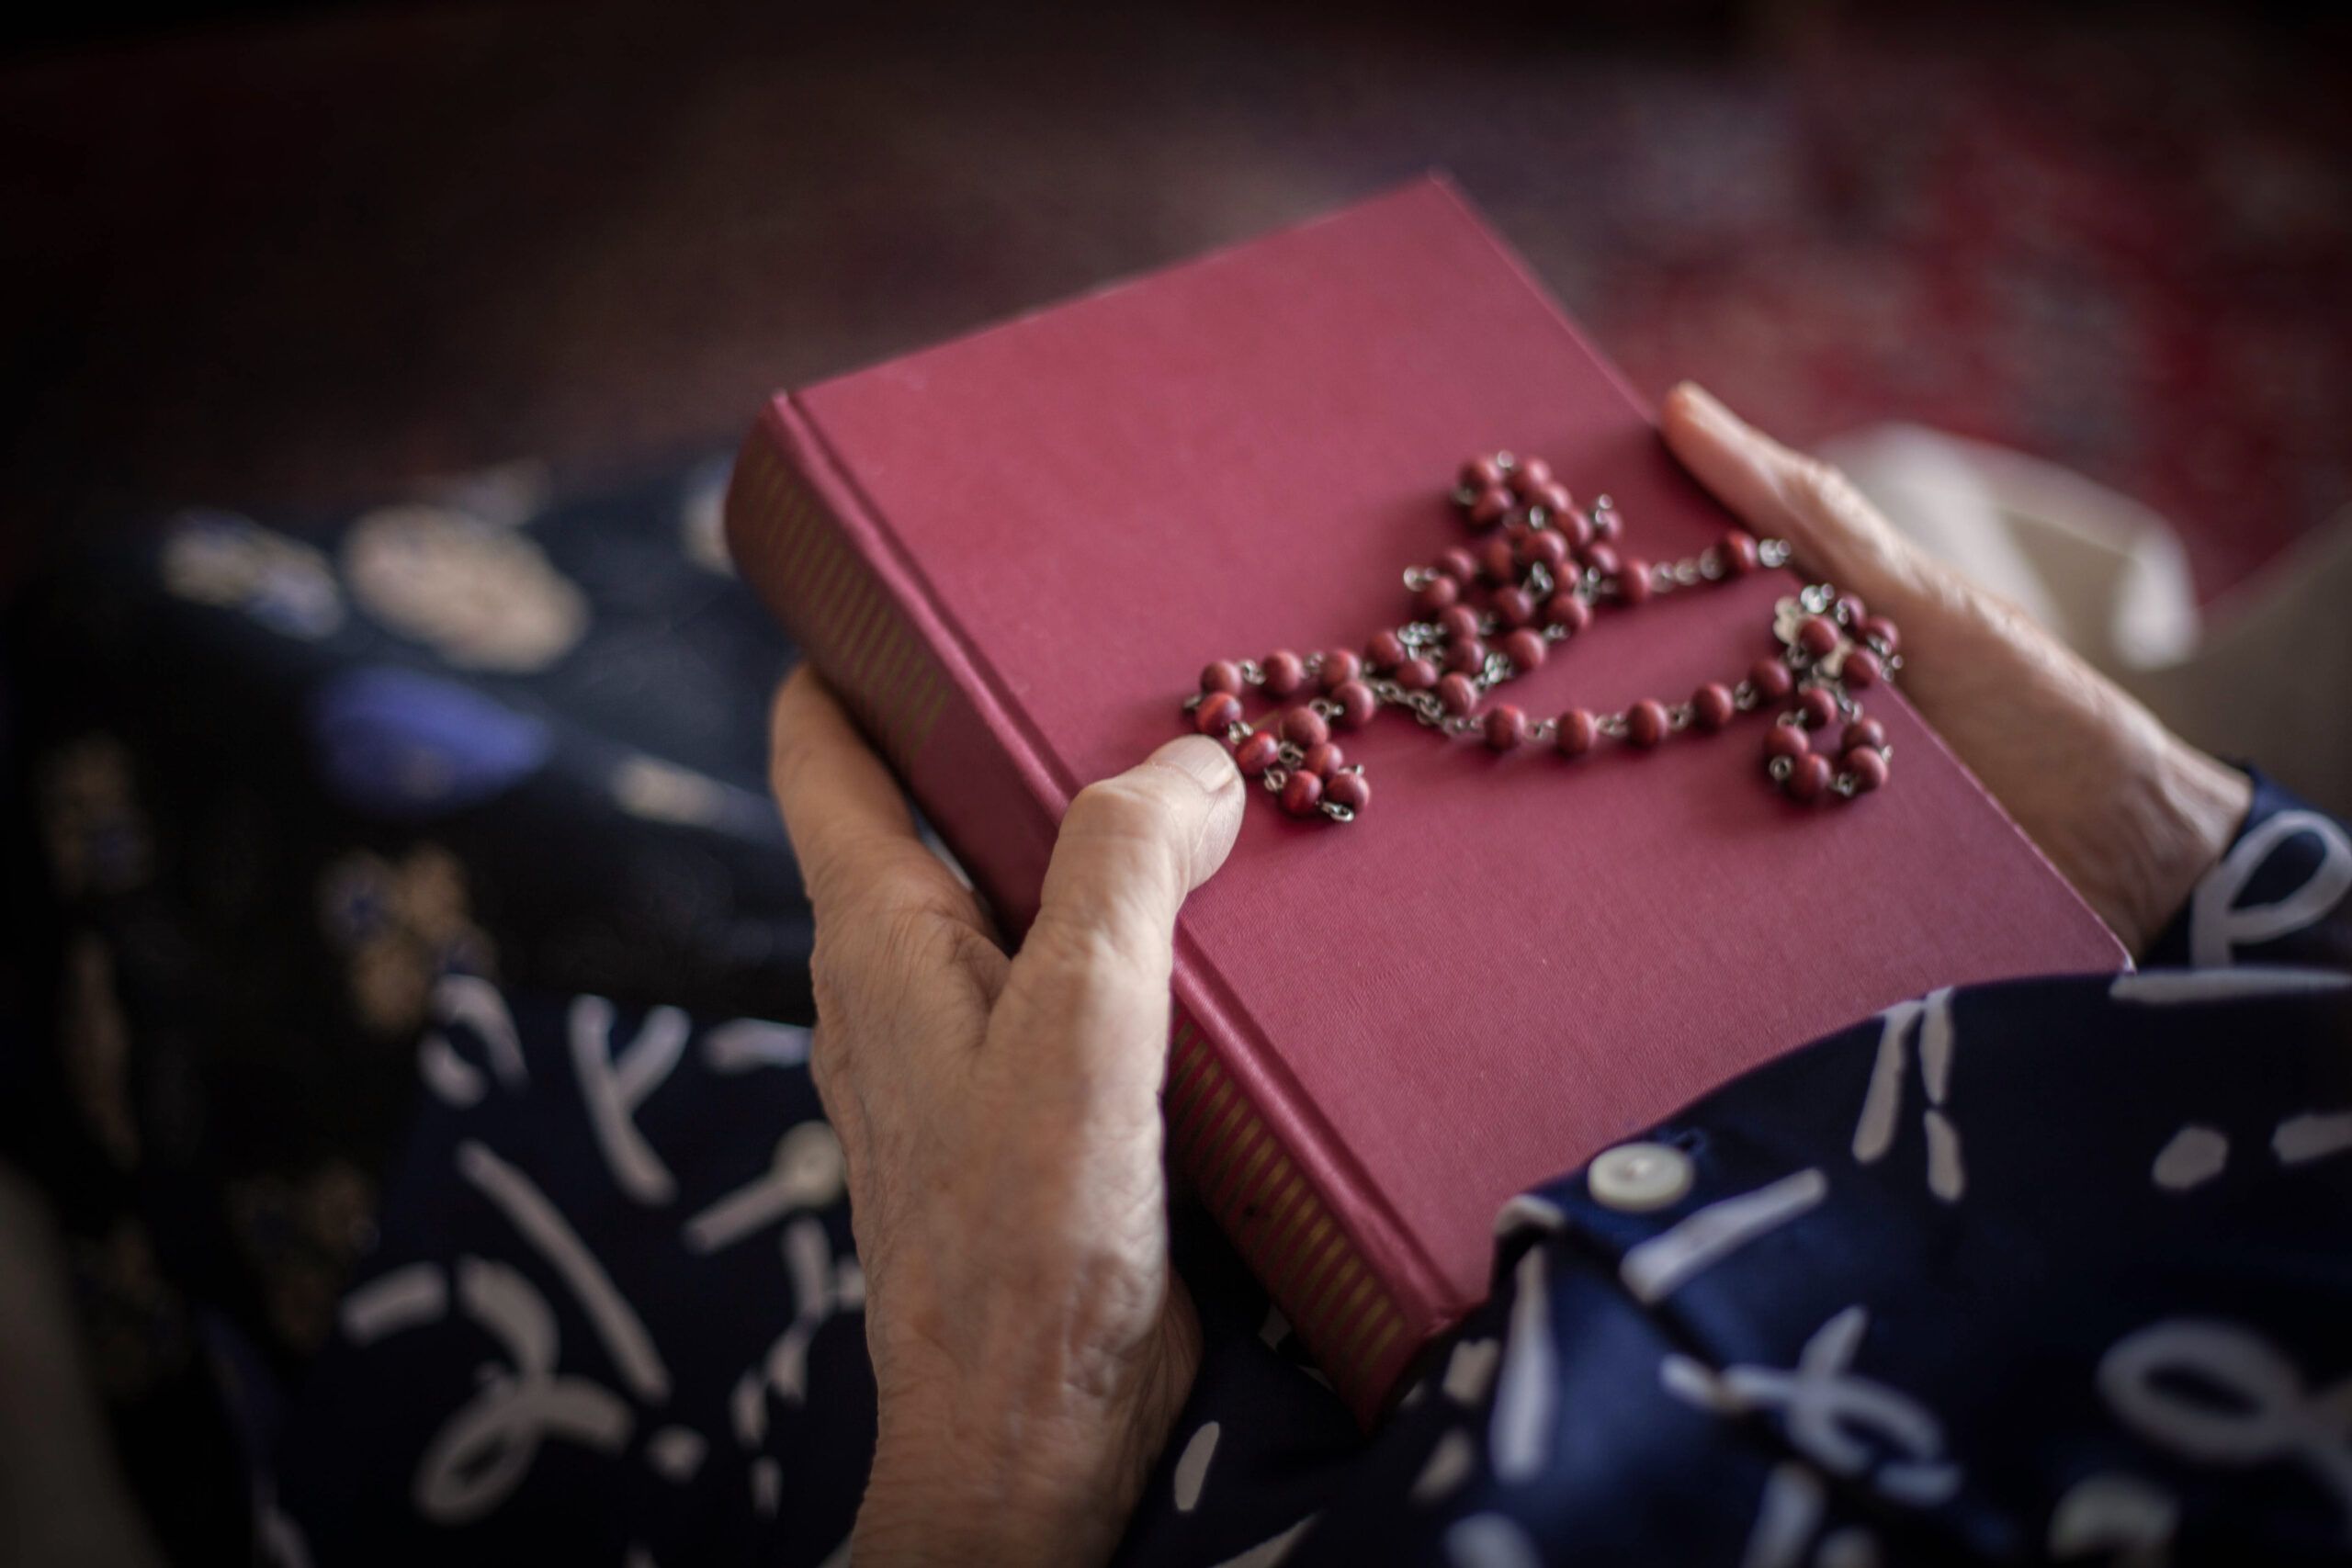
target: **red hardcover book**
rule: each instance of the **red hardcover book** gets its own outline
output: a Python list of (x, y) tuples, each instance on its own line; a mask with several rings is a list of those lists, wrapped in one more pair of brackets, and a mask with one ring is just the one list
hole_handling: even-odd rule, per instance
[[(1350, 645), (1406, 618), (1397, 572), (1462, 536), (1446, 491), (1467, 452), (1542, 453), (1578, 497), (1612, 496), (1632, 549), (1654, 559), (1692, 555), (1728, 522), (1668, 456), (1643, 405), (1448, 186), (1431, 179), (1327, 219), (772, 400), (743, 448), (727, 510), (735, 558), (869, 731), (1015, 938), (1031, 918), (1057, 820), (1075, 792), (1184, 730), (1182, 704), (1208, 660)], [(1934, 986), (2124, 964), (2114, 940), (1899, 697), (1872, 694), (1898, 761), (1888, 788), (1838, 807), (1798, 808), (1760, 776), (1761, 726), (1573, 762), (1539, 750), (1499, 757), (1388, 714), (1345, 742), (1378, 791), (1356, 822), (1296, 821), (1255, 797), (1231, 860), (1182, 914), (1166, 1113), (1178, 1160), (1341, 1392), (1370, 1418), (1420, 1347), (1483, 1297), (1499, 1205), (1774, 1055)], [(1733, 585), (1608, 615), (1512, 689), (1528, 713), (1613, 706), (1741, 671), (1771, 643), (1772, 606), (1795, 580), (1763, 571)]]

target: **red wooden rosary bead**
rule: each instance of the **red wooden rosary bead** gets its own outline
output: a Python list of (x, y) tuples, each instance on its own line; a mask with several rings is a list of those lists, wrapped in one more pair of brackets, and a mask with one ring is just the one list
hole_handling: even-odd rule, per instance
[(1284, 739), (1304, 750), (1325, 744), (1329, 739), (1329, 727), (1323, 716), (1308, 706), (1299, 705), (1286, 711), (1282, 719), (1282, 732)]
[(1566, 561), (1569, 551), (1567, 541), (1555, 530), (1545, 528), (1530, 532), (1518, 542), (1516, 553), (1521, 566), (1529, 567), (1540, 564), (1556, 574)]
[(1698, 686), (1691, 699), (1693, 720), (1700, 729), (1711, 732), (1720, 729), (1734, 717), (1737, 711), (1731, 691), (1719, 682), (1710, 682)]
[(1298, 690), (1306, 679), (1303, 660), (1294, 651), (1283, 649), (1269, 654), (1261, 664), (1263, 675), (1262, 688), (1268, 695), (1276, 698), (1287, 697)]
[[(1198, 729), (1232, 742), (1237, 764), (1249, 777), (1282, 781), (1281, 804), (1292, 816), (1349, 818), (1369, 805), (1371, 784), (1332, 737), (1370, 725), (1385, 704), (1400, 701), (1447, 736), (1478, 735), (1494, 752), (1510, 752), (1540, 736), (1566, 758), (1583, 757), (1611, 739), (1643, 750), (1657, 748), (1680, 728), (1717, 733), (1758, 706), (1776, 716), (1763, 739), (1768, 772), (1794, 800), (1874, 791), (1889, 777), (1884, 727), (1861, 716), (1854, 694), (1893, 678), (1896, 626), (1836, 588), (1809, 588), (1799, 604), (1832, 602), (1826, 614), (1797, 610), (1785, 650), (1754, 661), (1742, 681), (1707, 680), (1682, 704), (1644, 698), (1610, 716), (1575, 708), (1536, 722), (1487, 689), (1545, 667), (1559, 642), (1588, 629), (1597, 602), (1631, 609), (1699, 581), (1730, 582), (1785, 558), (1788, 546), (1734, 526), (1721, 532), (1694, 557), (1654, 564), (1622, 548), (1623, 521), (1604, 496), (1582, 512), (1543, 459), (1492, 452), (1464, 461), (1451, 502), (1480, 533), (1439, 550), (1434, 564), (1408, 570), (1414, 623), (1375, 633), (1360, 651), (1340, 647), (1304, 657), (1283, 649), (1257, 660), (1218, 660), (1204, 668), (1192, 707)], [(1245, 716), (1253, 684), (1275, 704), (1275, 716), (1253, 730)]]
[(1283, 809), (1292, 816), (1305, 818), (1317, 814), (1324, 789), (1324, 781), (1313, 773), (1302, 771), (1292, 774), (1282, 788), (1281, 800)]
[(1630, 607), (1641, 605), (1651, 598), (1654, 588), (1649, 563), (1638, 558), (1628, 558), (1623, 562), (1616, 576), (1615, 582), (1619, 602)]
[(1220, 736), (1234, 723), (1240, 721), (1243, 716), (1243, 707), (1238, 697), (1227, 693), (1216, 693), (1208, 695), (1194, 711), (1194, 723), (1199, 732), (1204, 735)]
[(1597, 741), (1599, 731), (1594, 716), (1587, 710), (1574, 709), (1560, 714), (1555, 719), (1555, 747), (1559, 753), (1567, 757), (1579, 757), (1589, 751)]
[(1783, 786), (1790, 796), (1801, 802), (1809, 802), (1818, 798), (1831, 782), (1834, 771), (1827, 759), (1817, 754), (1809, 753), (1794, 759)]

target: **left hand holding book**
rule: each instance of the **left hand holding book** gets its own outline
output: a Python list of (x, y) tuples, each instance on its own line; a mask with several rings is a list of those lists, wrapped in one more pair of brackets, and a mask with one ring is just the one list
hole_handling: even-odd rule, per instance
[(1063, 820), (1035, 923), (1012, 958), (974, 897), (918, 839), (896, 783), (822, 685), (806, 668), (787, 680), (774, 706), (772, 778), (816, 913), (814, 1077), (844, 1151), (879, 1405), (876, 1452), (853, 1548), (858, 1562), (1096, 1562), (1108, 1558), (1190, 1387), (1200, 1353), (1197, 1320), (1170, 1262), (1159, 1094), (1169, 1047), (1173, 925), (1183, 898), (1224, 863), (1241, 823), (1244, 786), (1225, 748), (1195, 736), (1170, 742), (1136, 768), (1079, 793)]

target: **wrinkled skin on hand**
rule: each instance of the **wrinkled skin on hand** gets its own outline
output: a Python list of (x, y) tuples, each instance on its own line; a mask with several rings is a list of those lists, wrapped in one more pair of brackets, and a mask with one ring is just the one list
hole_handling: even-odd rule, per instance
[(1196, 736), (1172, 742), (1135, 770), (1081, 791), (1064, 818), (1035, 920), (1017, 957), (1008, 957), (974, 897), (917, 838), (895, 784), (816, 678), (803, 671), (788, 680), (775, 704), (773, 778), (815, 910), (815, 1081), (843, 1145), (879, 1401), (878, 1450), (853, 1548), (858, 1562), (1099, 1562), (1109, 1553), (1190, 1386), (1200, 1351), (1197, 1323), (1170, 1265), (1159, 1093), (1165, 1068), (1174, 919), (1184, 897), (1223, 863), (1240, 823), (1243, 785), (1225, 748)]
[(2137, 954), (2158, 934), (2234, 834), (2251, 802), (2247, 778), (2188, 745), (2014, 605), (1973, 584), (1896, 532), (1838, 471), (1754, 432), (1702, 390), (1685, 383), (1668, 397), (1660, 416), (1666, 441), (1691, 473), (1757, 534), (1785, 537), (1806, 573), (1833, 581), (1900, 623), (1906, 695), (2127, 947)]

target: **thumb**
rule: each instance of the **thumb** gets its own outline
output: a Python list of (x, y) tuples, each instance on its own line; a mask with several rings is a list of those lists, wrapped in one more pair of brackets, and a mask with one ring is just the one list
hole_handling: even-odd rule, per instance
[(1085, 962), (1165, 985), (1176, 917), (1185, 897), (1222, 865), (1238, 831), (1244, 801), (1243, 783), (1227, 749), (1204, 737), (1184, 737), (1162, 747), (1139, 766), (1080, 790), (1065, 816), (1043, 887), (1039, 915), (1023, 952), (1041, 942)]
[(1923, 608), (1915, 601), (1933, 595), (1934, 565), (1891, 525), (1838, 469), (1818, 458), (1789, 449), (1747, 424), (1712, 395), (1686, 381), (1669, 392), (1660, 411), (1661, 431), (1670, 449), (1697, 479), (1756, 534), (1785, 538), (1800, 565), (1901, 617), (1905, 608)]

